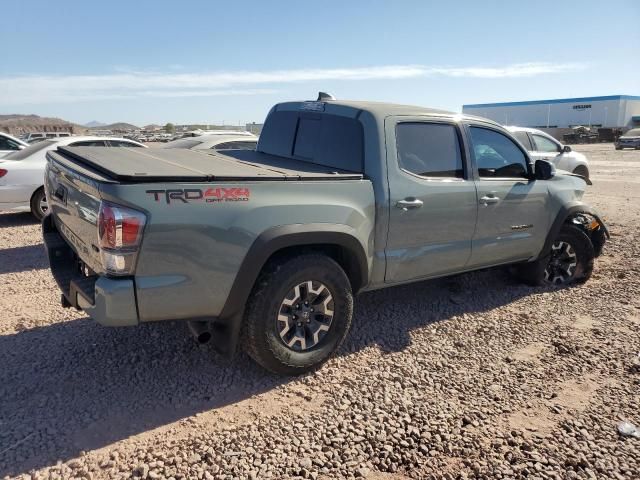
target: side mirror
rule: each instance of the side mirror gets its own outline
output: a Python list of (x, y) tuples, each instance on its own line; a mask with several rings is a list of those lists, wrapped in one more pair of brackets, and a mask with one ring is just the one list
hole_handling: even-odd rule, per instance
[(22, 150), (26, 148), (24, 145), (18, 145), (18, 150)]
[(570, 153), (572, 150), (570, 146), (568, 145), (564, 145), (562, 148), (562, 152), (565, 153)]
[(550, 162), (543, 160), (536, 160), (534, 168), (534, 176), (536, 180), (548, 180), (552, 178), (555, 174), (555, 168)]

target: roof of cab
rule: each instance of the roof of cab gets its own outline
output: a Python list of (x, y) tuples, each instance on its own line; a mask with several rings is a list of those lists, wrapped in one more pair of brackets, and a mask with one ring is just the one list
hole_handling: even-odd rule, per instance
[[(380, 120), (390, 116), (424, 116), (448, 118), (463, 120), (474, 120), (495, 125), (500, 125), (495, 122), (486, 118), (438, 109), (409, 105), (370, 101), (334, 100), (324, 100), (320, 101), (301, 101), (280, 103), (275, 106), (275, 110), (304, 110), (302, 107), (306, 104), (318, 104), (323, 103), (331, 109), (331, 106), (344, 107), (367, 112)], [(314, 111), (312, 108), (308, 111)]]

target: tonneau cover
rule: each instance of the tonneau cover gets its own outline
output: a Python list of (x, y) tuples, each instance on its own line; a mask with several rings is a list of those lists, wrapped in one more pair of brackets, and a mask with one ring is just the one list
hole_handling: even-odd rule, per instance
[(122, 182), (148, 183), (155, 181), (227, 181), (250, 180), (328, 180), (359, 179), (363, 177), (361, 173), (344, 171), (304, 161), (276, 156), (249, 150), (201, 151), (174, 149), (115, 148), (95, 147), (61, 147), (50, 153), (53, 160), (67, 160), (90, 168), (111, 179)]

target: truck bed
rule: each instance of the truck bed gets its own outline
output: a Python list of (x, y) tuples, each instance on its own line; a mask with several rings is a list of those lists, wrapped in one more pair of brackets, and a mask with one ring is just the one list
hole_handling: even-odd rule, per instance
[(358, 180), (363, 178), (362, 173), (342, 170), (296, 159), (286, 158), (250, 150), (202, 151), (170, 149), (116, 148), (92, 147), (59, 147), (56, 151), (49, 152), (50, 158), (72, 168), (82, 167), (83, 173), (93, 173), (104, 179), (125, 183), (179, 182), (264, 181), (333, 180)]

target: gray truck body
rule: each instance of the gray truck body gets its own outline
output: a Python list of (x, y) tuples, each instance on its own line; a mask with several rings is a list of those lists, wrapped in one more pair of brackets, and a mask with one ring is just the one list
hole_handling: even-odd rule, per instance
[[(259, 273), (269, 258), (286, 248), (295, 251), (310, 245), (326, 249), (344, 268), (355, 292), (427, 279), (503, 264), (532, 261), (549, 251), (550, 242), (568, 215), (577, 212), (594, 213), (581, 200), (586, 183), (577, 176), (557, 175), (547, 180), (535, 180), (531, 165), (528, 178), (481, 178), (469, 129), (475, 127), (497, 132), (513, 140), (528, 160), (527, 152), (506, 130), (489, 120), (416, 107), (362, 102), (324, 102), (292, 102), (275, 105), (268, 117), (256, 151), (203, 152), (171, 150), (136, 151), (127, 149), (62, 148), (49, 152), (45, 182), (51, 213), (44, 220), (45, 239), (56, 278), (69, 304), (83, 309), (102, 324), (116, 326), (163, 320), (212, 319), (226, 334), (224, 341), (234, 348), (244, 307)], [(402, 123), (453, 125), (458, 136), (464, 172), (462, 178), (434, 178), (413, 174), (400, 166), (396, 142), (397, 126)], [(100, 261), (96, 224), (101, 200), (143, 211), (147, 219), (134, 273), (123, 278), (106, 275)], [(87, 267), (83, 279), (63, 265), (74, 257)], [(310, 132), (319, 137), (306, 147), (302, 137)]]

